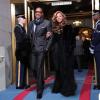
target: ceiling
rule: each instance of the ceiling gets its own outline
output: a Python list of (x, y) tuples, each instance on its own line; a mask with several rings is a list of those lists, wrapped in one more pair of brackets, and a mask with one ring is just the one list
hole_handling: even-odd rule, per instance
[[(42, 9), (46, 9), (45, 10), (46, 15), (48, 13), (49, 16), (53, 14), (55, 11), (59, 10), (64, 12), (64, 14), (65, 12), (67, 16), (71, 18), (80, 17), (90, 17), (91, 16), (92, 6), (92, 2), (91, 4), (92, 0), (27, 0), (30, 2), (28, 3), (31, 8), (32, 9), (38, 6), (42, 6), (44, 8)], [(62, 6), (51, 6), (51, 1), (72, 1), (72, 5)], [(24, 5), (23, 4), (24, 0), (11, 0), (12, 2), (16, 4), (16, 8), (17, 12), (20, 11), (24, 10)], [(44, 2), (45, 1), (47, 2)]]
[[(59, 1), (72, 1), (79, 2), (77, 3), (84, 1), (88, 1), (86, 0), (28, 0), (26, 1), (33, 2), (46, 2)], [(11, 3), (24, 3), (24, 0), (11, 0)], [(90, 1), (92, 0), (88, 0)]]
[[(79, 17), (83, 17), (81, 16), (85, 17), (83, 16), (87, 17), (91, 16), (92, 6), (91, 0), (72, 0), (72, 1), (72, 5), (58, 6), (51, 6), (51, 3), (39, 2), (35, 3), (37, 2), (31, 2), (30, 5), (32, 9), (38, 6), (42, 6), (42, 9), (43, 7), (45, 11), (47, 15), (47, 12), (50, 17), (50, 13), (52, 15), (55, 11), (59, 10), (65, 13), (67, 16), (68, 17), (72, 18), (73, 17), (77, 17), (75, 16)], [(71, 1), (71, 0), (62, 0), (65, 1)]]

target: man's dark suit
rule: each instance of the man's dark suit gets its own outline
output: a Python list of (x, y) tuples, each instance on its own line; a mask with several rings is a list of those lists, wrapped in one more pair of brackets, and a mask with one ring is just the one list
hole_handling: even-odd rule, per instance
[(46, 52), (49, 48), (51, 44), (52, 40), (52, 36), (51, 36), (48, 38), (46, 38), (46, 36), (47, 32), (51, 32), (52, 28), (50, 21), (42, 19), (40, 22), (41, 23), (36, 24), (38, 23), (35, 23), (35, 20), (30, 22), (29, 25), (28, 30), (28, 34), (30, 39), (31, 45), (31, 53), (30, 62), (30, 66), (33, 70), (34, 72), (34, 69), (36, 73), (37, 87), (38, 88), (37, 91), (42, 91), (44, 87), (43, 85), (44, 85), (43, 77), (44, 75), (43, 64), (44, 66), (44, 59)]

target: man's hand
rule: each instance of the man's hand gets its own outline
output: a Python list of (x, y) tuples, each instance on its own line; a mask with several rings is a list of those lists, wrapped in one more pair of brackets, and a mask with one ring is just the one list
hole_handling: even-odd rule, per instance
[(47, 32), (46, 37), (47, 38), (51, 37), (52, 33), (51, 32)]

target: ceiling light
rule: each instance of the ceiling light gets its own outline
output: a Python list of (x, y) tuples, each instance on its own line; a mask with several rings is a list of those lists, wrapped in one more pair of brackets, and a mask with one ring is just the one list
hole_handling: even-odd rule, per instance
[(81, 21), (77, 20), (72, 23), (76, 26), (79, 26), (83, 23)]
[(72, 1), (62, 1), (58, 2), (52, 2), (51, 5), (53, 6), (66, 5), (71, 5), (72, 3)]

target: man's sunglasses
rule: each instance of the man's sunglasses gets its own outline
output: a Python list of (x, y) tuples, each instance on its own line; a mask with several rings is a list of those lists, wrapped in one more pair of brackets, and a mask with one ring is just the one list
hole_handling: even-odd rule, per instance
[(35, 13), (44, 13), (41, 11), (35, 11)]

